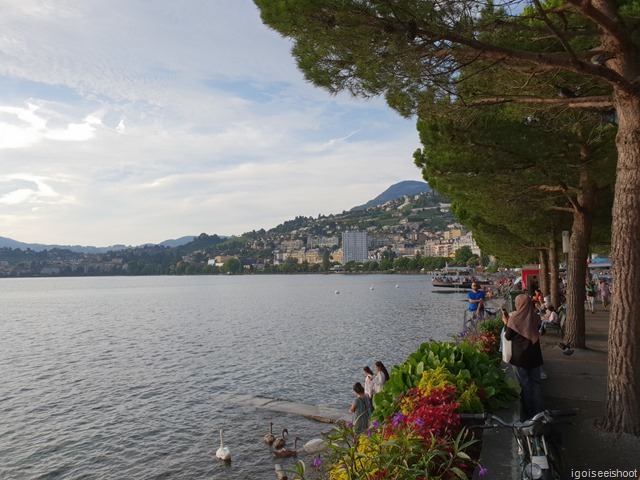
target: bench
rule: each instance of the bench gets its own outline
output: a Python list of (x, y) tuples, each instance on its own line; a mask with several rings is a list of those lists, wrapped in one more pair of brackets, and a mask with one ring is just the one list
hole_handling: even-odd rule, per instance
[(558, 312), (558, 323), (550, 323), (546, 324), (545, 329), (548, 332), (552, 331), (556, 331), (563, 339), (564, 335), (564, 329), (566, 318), (566, 308), (561, 307)]

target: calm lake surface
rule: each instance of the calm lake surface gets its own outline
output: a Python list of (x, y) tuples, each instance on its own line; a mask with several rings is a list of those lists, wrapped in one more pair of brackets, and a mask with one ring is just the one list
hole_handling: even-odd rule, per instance
[[(292, 460), (274, 460), (262, 440), (272, 420), (276, 434), (283, 428), (307, 441), (330, 429), (329, 425), (232, 402), (235, 394), (316, 404), (347, 410), (352, 399), (351, 384), (362, 379), (361, 368), (381, 359), (390, 370), (427, 339), (446, 340), (461, 328), (466, 292), (433, 293), (428, 276), (335, 275), (63, 278), (7, 279), (0, 281), (0, 479), (200, 479), (274, 479), (274, 463), (292, 465)], [(234, 457), (230, 467), (218, 463), (219, 429), (225, 428), (225, 442)]]

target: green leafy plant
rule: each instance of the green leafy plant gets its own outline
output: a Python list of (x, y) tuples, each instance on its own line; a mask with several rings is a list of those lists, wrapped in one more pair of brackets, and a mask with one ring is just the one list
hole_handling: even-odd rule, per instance
[(329, 437), (331, 452), (329, 459), (332, 465), (329, 471), (329, 480), (364, 480), (387, 479), (403, 480), (430, 479), (466, 479), (476, 464), (466, 452), (477, 441), (470, 438), (466, 431), (462, 430), (451, 436), (447, 435), (439, 436), (433, 432), (427, 433), (406, 417), (388, 423), (382, 427), (372, 429), (365, 434), (355, 437), (352, 428), (348, 426), (337, 427)]
[(376, 394), (374, 417), (378, 419), (382, 419), (393, 414), (396, 410), (395, 399), (405, 392), (417, 387), (425, 374), (442, 367), (448, 371), (455, 378), (455, 382), (461, 386), (476, 384), (483, 407), (487, 410), (495, 410), (505, 407), (517, 397), (518, 391), (514, 383), (507, 380), (504, 374), (491, 356), (484, 352), (479, 351), (475, 345), (467, 344), (457, 344), (450, 342), (432, 342), (422, 344), (417, 351), (410, 355), (404, 363), (393, 368), (382, 392)]

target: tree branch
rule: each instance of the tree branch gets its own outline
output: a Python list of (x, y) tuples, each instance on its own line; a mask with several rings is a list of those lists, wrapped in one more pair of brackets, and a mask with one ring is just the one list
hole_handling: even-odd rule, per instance
[(594, 96), (592, 97), (564, 98), (519, 97), (490, 97), (472, 100), (471, 105), (494, 105), (507, 103), (524, 104), (541, 104), (548, 105), (567, 106), (573, 108), (611, 108), (614, 104), (611, 96)]
[(565, 212), (574, 213), (574, 209), (569, 207), (551, 206), (550, 209), (552, 210)]
[(542, 20), (548, 27), (556, 36), (574, 63), (579, 60), (578, 59), (575, 52), (567, 41), (563, 33), (556, 28), (551, 21), (547, 15), (546, 11), (542, 7), (539, 0), (532, 0), (535, 7), (542, 19)]
[(613, 19), (594, 6), (592, 0), (566, 0), (567, 4), (571, 5), (582, 14), (596, 24), (601, 30), (607, 34), (617, 43), (620, 48), (625, 49), (629, 46), (629, 40), (625, 34), (624, 29), (621, 28), (623, 24), (619, 18)]

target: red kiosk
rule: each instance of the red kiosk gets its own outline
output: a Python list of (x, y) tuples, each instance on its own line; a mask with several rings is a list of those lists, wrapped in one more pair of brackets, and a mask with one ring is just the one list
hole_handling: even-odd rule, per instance
[(539, 265), (527, 265), (522, 267), (521, 271), (522, 285), (522, 290), (530, 294), (534, 293), (535, 289), (539, 288)]

